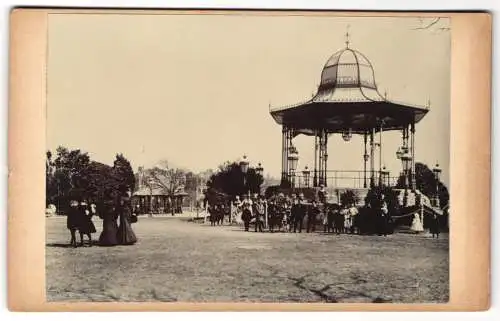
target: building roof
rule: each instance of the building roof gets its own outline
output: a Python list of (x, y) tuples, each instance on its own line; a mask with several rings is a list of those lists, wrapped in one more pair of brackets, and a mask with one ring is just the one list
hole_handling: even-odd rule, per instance
[(354, 133), (363, 133), (375, 127), (378, 131), (379, 124), (383, 122), (383, 130), (401, 130), (413, 121), (417, 123), (429, 112), (427, 107), (392, 101), (381, 95), (378, 91), (373, 67), (369, 60), (361, 52), (347, 47), (334, 53), (327, 61), (321, 73), (321, 82), (315, 95), (309, 100), (293, 105), (270, 108), (270, 113), (278, 124), (287, 126), (295, 129), (296, 134), (314, 135), (314, 129), (325, 128), (331, 133), (340, 132), (350, 129)]

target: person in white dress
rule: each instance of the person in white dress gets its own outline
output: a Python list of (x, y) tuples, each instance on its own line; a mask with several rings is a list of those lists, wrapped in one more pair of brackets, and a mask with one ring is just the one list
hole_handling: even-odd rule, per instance
[(414, 216), (411, 227), (411, 230), (415, 232), (417, 234), (424, 231), (422, 223), (420, 217), (418, 213), (415, 213)]
[(342, 232), (348, 234), (351, 228), (351, 219), (350, 215), (349, 210), (347, 207), (343, 207), (345, 208), (341, 209), (340, 213), (344, 219), (343, 230)]
[(236, 196), (235, 200), (232, 204), (231, 209), (231, 222), (234, 223), (239, 224), (242, 222), (241, 217), (242, 207), (242, 203), (239, 196)]
[(350, 219), (350, 233), (353, 234), (356, 232), (357, 226), (357, 216), (359, 213), (359, 212), (355, 205), (352, 204), (348, 211)]

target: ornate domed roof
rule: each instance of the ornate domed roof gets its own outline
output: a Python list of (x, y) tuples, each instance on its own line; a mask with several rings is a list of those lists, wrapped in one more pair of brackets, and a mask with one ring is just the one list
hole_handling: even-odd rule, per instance
[(373, 68), (368, 59), (360, 52), (347, 47), (332, 55), (328, 60), (323, 68), (321, 75), (320, 91), (332, 88), (347, 88), (364, 87), (374, 89), (376, 89), (376, 85)]
[(348, 127), (352, 132), (362, 134), (374, 128), (374, 122), (380, 122), (384, 124), (383, 131), (404, 129), (408, 124), (408, 119), (412, 119), (416, 124), (428, 113), (428, 107), (419, 106), (401, 102), (389, 101), (386, 95), (382, 96), (378, 91), (372, 65), (365, 55), (349, 47), (349, 41), (347, 32), (346, 47), (336, 52), (328, 59), (321, 72), (321, 81), (316, 94), (306, 101), (297, 104), (273, 108), (269, 106), (272, 117), (280, 124), (294, 129), (296, 134), (315, 135), (317, 128), (327, 129), (329, 133), (342, 133)]

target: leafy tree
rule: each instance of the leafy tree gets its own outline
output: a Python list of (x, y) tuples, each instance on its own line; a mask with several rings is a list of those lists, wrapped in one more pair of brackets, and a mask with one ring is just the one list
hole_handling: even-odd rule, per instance
[(194, 205), (197, 206), (199, 198), (203, 196), (199, 194), (199, 189), (203, 181), (203, 177), (199, 174), (196, 174), (190, 171), (186, 173), (185, 178), (185, 191), (188, 195), (188, 198), (185, 200), (188, 201), (192, 200)]
[(98, 162), (92, 161), (87, 168), (85, 172), (88, 182), (87, 187), (85, 193), (87, 198), (92, 202), (111, 202), (118, 195), (118, 191), (116, 187), (119, 183), (117, 178), (114, 174), (112, 167)]
[(385, 186), (377, 186), (370, 188), (365, 198), (365, 206), (368, 205), (373, 209), (380, 209), (381, 205), (382, 195), (384, 195), (384, 199), (387, 204), (388, 211), (392, 215), (399, 213), (400, 209), (398, 198), (398, 193), (393, 188)]
[(340, 203), (345, 206), (348, 206), (355, 205), (358, 203), (359, 199), (358, 195), (352, 190), (345, 190), (340, 196)]
[(234, 199), (235, 195), (242, 195), (248, 192), (252, 193), (260, 193), (260, 187), (263, 182), (263, 177), (257, 174), (254, 168), (248, 168), (246, 175), (242, 173), (240, 166), (237, 162), (227, 162), (219, 166), (219, 171), (211, 176), (206, 184), (209, 190), (213, 190), (224, 193)]
[[(68, 205), (69, 198), (73, 197), (82, 198), (86, 196), (85, 193), (88, 183), (85, 173), (90, 161), (89, 157), (87, 153), (83, 153), (79, 150), (70, 150), (61, 146), (56, 149), (57, 157), (50, 165), (53, 169), (53, 177), (47, 190), (47, 198), (56, 203), (56, 207), (64, 212)], [(47, 157), (52, 158), (52, 154), (47, 153)]]
[[(415, 165), (415, 170), (416, 188), (420, 191), (426, 196), (431, 197), (436, 194), (436, 183), (438, 184), (438, 192), (440, 203), (441, 209), (447, 206), (449, 202), (449, 193), (447, 187), (440, 181), (436, 182), (436, 178), (432, 170), (426, 165), (422, 163), (417, 162)], [(397, 187), (400, 188), (404, 188), (404, 176), (400, 176), (398, 180)]]
[(114, 177), (116, 181), (116, 188), (122, 195), (135, 190), (135, 176), (129, 161), (121, 154), (117, 154), (115, 159), (114, 164), (112, 169)]

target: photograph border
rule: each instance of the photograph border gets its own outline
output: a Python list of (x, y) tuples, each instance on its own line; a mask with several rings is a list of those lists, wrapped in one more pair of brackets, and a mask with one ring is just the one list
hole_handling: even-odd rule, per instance
[[(442, 12), (305, 11), (267, 10), (181, 10), (151, 9), (139, 10), (119, 9), (19, 9), (12, 10), (10, 19), (9, 78), (9, 138), (8, 155), (9, 167), (8, 206), (8, 277), (8, 306), (11, 311), (380, 311), (477, 311), (489, 309), (490, 295), (491, 125), (492, 17), (490, 13)], [(47, 21), (48, 14), (212, 14), (232, 15), (237, 14), (372, 17), (428, 16), (450, 18), (451, 32), (451, 94), (450, 189), (452, 214), (450, 220), (450, 302), (441, 304), (416, 304), (272, 303), (144, 303), (128, 302), (94, 303), (46, 302), (45, 268), (45, 200), (46, 104)]]

